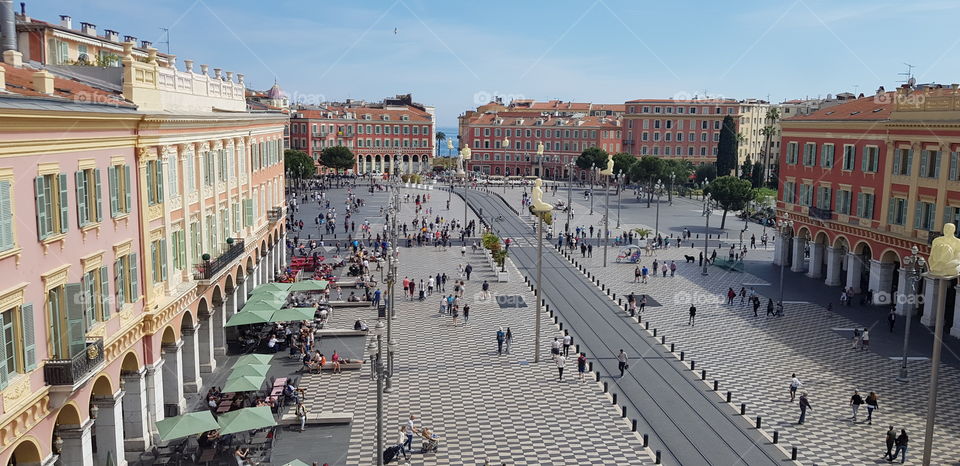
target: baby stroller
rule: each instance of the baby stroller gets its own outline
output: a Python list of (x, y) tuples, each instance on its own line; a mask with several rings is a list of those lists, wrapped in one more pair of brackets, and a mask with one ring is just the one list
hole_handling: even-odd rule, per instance
[(383, 453), (383, 463), (388, 464), (395, 460), (401, 455), (403, 456), (405, 460), (408, 459), (406, 454), (401, 443), (390, 447), (386, 448)]
[(431, 432), (427, 428), (423, 428), (420, 432), (422, 439), (422, 448), (421, 452), (424, 453), (432, 452), (436, 453), (438, 451), (440, 443), (440, 437), (437, 435)]

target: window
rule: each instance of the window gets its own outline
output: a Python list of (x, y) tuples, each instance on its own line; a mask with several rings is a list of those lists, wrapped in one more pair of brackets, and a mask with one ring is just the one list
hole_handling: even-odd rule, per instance
[(183, 230), (177, 230), (172, 233), (171, 238), (173, 257), (173, 270), (183, 270), (186, 266), (186, 256), (185, 233)]
[(190, 229), (191, 247), (192, 253), (189, 258), (192, 266), (198, 264), (201, 258), (201, 253), (202, 247), (199, 222), (190, 222)]
[(649, 134), (647, 132), (643, 132), (641, 135), (641, 141), (648, 141)]
[(850, 212), (851, 200), (852, 199), (851, 192), (848, 190), (841, 189), (836, 192), (836, 203), (835, 208), (836, 212), (840, 214), (849, 215)]
[(243, 199), (244, 219), (244, 226), (249, 227), (254, 225), (254, 220), (253, 203), (252, 199)]
[[(866, 173), (877, 173), (879, 166), (879, 149), (875, 146), (868, 146), (863, 149), (862, 171)], [(937, 156), (937, 160), (939, 161), (939, 156)]]
[(68, 227), (67, 174), (60, 173), (44, 175), (35, 178), (35, 195), (37, 212), (38, 238), (42, 241), (52, 236), (67, 233)]
[(34, 318), (33, 305), (25, 304), (10, 308), (0, 313), (0, 355), (0, 389), (6, 387), (8, 380), (19, 373), (26, 373), (36, 368), (36, 352), (34, 328)]
[(911, 172), (913, 153), (912, 149), (896, 149), (893, 160), (893, 174), (896, 175), (910, 176)]
[(907, 199), (903, 198), (894, 197), (889, 200), (887, 223), (895, 225), (905, 225), (907, 214), (906, 209), (907, 203)]
[(814, 166), (816, 161), (816, 143), (804, 143), (803, 161), (803, 165), (809, 167)]
[(84, 274), (81, 279), (81, 284), (83, 292), (83, 304), (85, 321), (88, 328), (93, 326), (95, 322), (100, 322), (108, 320), (110, 315), (109, 283), (107, 267), (96, 268)]
[[(217, 168), (219, 181), (224, 182), (227, 180), (227, 174), (228, 170), (226, 149), (221, 149), (217, 151)], [(271, 144), (270, 148), (275, 148), (275, 146)]]
[(784, 183), (783, 190), (783, 202), (792, 204), (796, 202), (796, 182), (789, 181)]
[(871, 193), (858, 193), (857, 202), (857, 209), (856, 216), (867, 219), (872, 219), (873, 217), (875, 196)]
[(155, 205), (163, 202), (163, 178), (161, 164), (158, 160), (152, 160), (147, 162), (145, 167), (146, 173), (147, 195), (149, 205)]
[[(960, 226), (960, 207), (947, 206), (945, 209), (944, 222), (947, 223), (952, 223), (956, 226)], [(955, 236), (960, 236), (960, 232), (956, 233), (955, 232)]]
[(830, 209), (832, 205), (831, 194), (832, 196), (832, 191), (830, 187), (821, 186), (817, 188), (817, 198), (816, 207), (823, 209)]
[(122, 306), (127, 303), (134, 303), (139, 299), (138, 280), (139, 280), (137, 254), (132, 253), (114, 260), (114, 288), (116, 308), (118, 312), (122, 310)]
[(914, 228), (930, 231), (935, 230), (937, 227), (934, 221), (934, 217), (936, 209), (936, 204), (928, 202), (918, 201), (916, 203), (916, 209), (914, 219)]
[(822, 168), (833, 168), (834, 164), (834, 144), (823, 144), (821, 151), (821, 158), (820, 162)]
[(812, 206), (813, 193), (813, 189), (812, 185), (806, 184), (801, 184), (799, 188), (799, 204), (805, 206)]
[(939, 151), (923, 150), (921, 152), (920, 171), (919, 176), (926, 178), (931, 178), (935, 179), (939, 177), (940, 170), (941, 152)]
[(843, 161), (842, 170), (847, 171), (854, 171), (855, 155), (856, 149), (854, 145), (844, 145)]
[(167, 277), (166, 250), (166, 239), (159, 239), (151, 242), (151, 277), (154, 284), (166, 281)]
[(787, 145), (786, 155), (785, 160), (787, 164), (795, 165), (797, 162), (798, 146), (798, 142), (789, 142)]
[(0, 183), (0, 251), (4, 251), (12, 249), (16, 246), (16, 240), (13, 227), (13, 204), (11, 184), (11, 180), (2, 180)]
[(958, 162), (960, 162), (960, 153), (956, 152), (951, 152), (950, 155), (949, 165), (948, 180), (951, 181), (956, 181), (960, 180), (960, 173), (958, 173)]
[(661, 121), (659, 120), (654, 120), (654, 129), (659, 129), (661, 126)]
[(100, 188), (101, 184), (100, 169), (85, 169), (75, 172), (77, 204), (78, 212), (78, 226), (82, 228), (102, 221)]

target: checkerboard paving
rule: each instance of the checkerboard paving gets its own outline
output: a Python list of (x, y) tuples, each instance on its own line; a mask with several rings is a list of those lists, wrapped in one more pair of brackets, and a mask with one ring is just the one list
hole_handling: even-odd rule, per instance
[[(750, 304), (725, 304), (726, 288), (764, 284), (763, 280), (746, 273), (727, 272), (711, 266), (707, 277), (700, 274), (700, 266), (683, 262), (683, 255), (696, 250), (672, 248), (658, 251), (656, 257), (645, 256), (641, 261), (649, 266), (654, 259), (677, 261), (677, 276), (650, 278), (648, 284), (632, 284), (634, 264), (617, 264), (611, 261), (606, 269), (596, 249), (592, 258), (582, 259), (578, 253), (574, 258), (621, 297), (631, 292), (646, 293), (659, 300), (664, 307), (647, 308), (642, 317), (681, 352), (708, 373), (708, 381), (719, 380), (721, 391), (732, 391), (734, 404), (747, 403), (747, 417), (761, 416), (768, 435), (777, 430), (785, 447), (798, 446), (802, 463), (844, 465), (873, 463), (885, 452), (884, 439), (887, 427), (905, 428), (910, 436), (910, 457), (917, 459), (922, 447), (927, 403), (929, 361), (909, 361), (911, 381), (905, 384), (895, 380), (900, 364), (869, 351), (854, 351), (848, 332), (835, 332), (833, 328), (852, 328), (857, 324), (811, 303), (786, 303), (783, 317), (765, 317), (767, 294), (775, 293), (775, 287), (755, 286), (762, 299), (759, 317), (754, 317)], [(934, 464), (955, 464), (960, 443), (960, 400), (953, 393), (960, 384), (960, 371), (941, 364), (940, 391), (933, 455)], [(855, 388), (865, 397), (871, 391), (878, 392), (880, 411), (875, 413), (873, 425), (866, 424), (866, 408), (861, 409), (856, 423), (851, 422), (850, 398)], [(788, 389), (792, 373), (797, 373), (812, 406), (803, 425), (796, 424), (800, 413), (796, 402), (790, 403)], [(688, 309), (692, 300), (697, 306), (696, 326), (688, 326)], [(750, 259), (769, 259), (773, 252), (751, 250)], [(884, 331), (885, 313), (879, 313), (877, 331)]]
[[(567, 361), (563, 383), (557, 381), (557, 368), (549, 359), (533, 364), (534, 307), (500, 309), (495, 298), (481, 300), (479, 294), (481, 281), (490, 279), (493, 294), (521, 295), (527, 303), (536, 303), (517, 270), (509, 266), (510, 283), (497, 283), (492, 268), (485, 264), (480, 253), (467, 252), (475, 271), (464, 295), (471, 308), (469, 323), (454, 326), (451, 317), (438, 315), (440, 296), (436, 293), (424, 302), (396, 299), (397, 316), (392, 331), (398, 344), (392, 393), (385, 394), (385, 445), (398, 444), (402, 439), (399, 430), (410, 413), (418, 417), (417, 424), (430, 428), (442, 438), (438, 453), (419, 454), (419, 441), (410, 460), (414, 464), (621, 464), (653, 464), (650, 453), (599, 386), (587, 375), (587, 383), (578, 383), (575, 359)], [(308, 389), (307, 406), (310, 411), (348, 411), (354, 413), (349, 450), (342, 464), (373, 464), (376, 454), (376, 382), (370, 378), (369, 359), (360, 371), (345, 371), (341, 374), (304, 375), (300, 384)], [(444, 272), (455, 278), (461, 258), (458, 247), (445, 251), (434, 247), (401, 248), (399, 275), (418, 279)], [(332, 328), (350, 328), (358, 317), (374, 324), (375, 310), (365, 309), (337, 309), (331, 318)], [(511, 354), (498, 356), (495, 335), (499, 326), (510, 327), (515, 337)], [(560, 333), (544, 311), (541, 351)], [(448, 281), (447, 292), (452, 292), (452, 284)]]

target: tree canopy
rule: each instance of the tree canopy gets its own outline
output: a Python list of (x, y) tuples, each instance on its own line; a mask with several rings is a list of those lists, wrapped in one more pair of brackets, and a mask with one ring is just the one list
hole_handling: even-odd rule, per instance
[(302, 178), (311, 176), (316, 173), (316, 168), (314, 160), (305, 152), (298, 150), (291, 150), (289, 149), (284, 151), (284, 161), (285, 171), (289, 172), (293, 178)]
[(734, 119), (730, 115), (726, 115), (723, 120), (718, 144), (717, 167), (717, 173), (721, 176), (729, 176), (731, 172), (737, 168), (738, 136)]
[(717, 179), (717, 170), (715, 164), (705, 164), (697, 167), (695, 171), (695, 176), (696, 182), (701, 183), (705, 181), (711, 181)]
[(724, 228), (727, 212), (731, 210), (741, 210), (745, 208), (749, 202), (754, 199), (754, 193), (750, 182), (731, 176), (722, 176), (710, 182), (705, 192), (709, 194), (712, 200), (718, 203), (723, 210), (723, 215), (721, 223), (721, 229)]
[(584, 150), (576, 159), (576, 164), (580, 169), (589, 170), (593, 167), (599, 167), (602, 169), (606, 167), (608, 153), (605, 151), (597, 147), (591, 147)]
[(338, 170), (345, 170), (353, 168), (355, 164), (355, 158), (353, 153), (347, 147), (341, 146), (336, 146), (332, 147), (329, 147), (323, 150), (320, 158), (321, 162), (324, 166)]
[(613, 156), (614, 166), (614, 174), (624, 173), (625, 174), (629, 174), (629, 171), (633, 164), (637, 163), (637, 158), (630, 154), (621, 152), (616, 154)]

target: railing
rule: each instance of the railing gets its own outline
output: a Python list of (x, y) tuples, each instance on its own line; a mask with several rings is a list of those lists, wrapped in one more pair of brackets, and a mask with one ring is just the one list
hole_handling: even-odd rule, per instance
[(214, 259), (204, 261), (196, 267), (196, 271), (193, 277), (197, 280), (209, 280), (243, 254), (245, 248), (243, 239), (237, 239), (231, 246), (218, 257)]
[(279, 207), (277, 208), (272, 208), (267, 211), (267, 219), (270, 224), (274, 224), (278, 222), (283, 215), (283, 209)]
[(827, 209), (815, 207), (811, 206), (808, 211), (809, 217), (824, 220), (831, 220), (833, 212), (832, 209)]
[(69, 359), (49, 359), (44, 362), (44, 380), (49, 385), (74, 385), (104, 361), (103, 346), (103, 338), (87, 338), (85, 350), (73, 356)]

